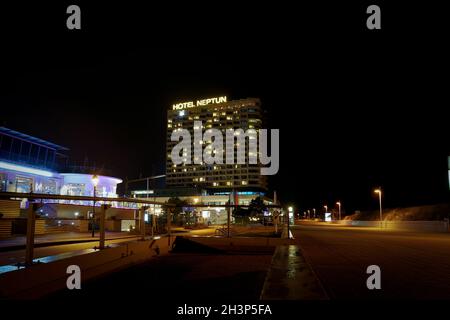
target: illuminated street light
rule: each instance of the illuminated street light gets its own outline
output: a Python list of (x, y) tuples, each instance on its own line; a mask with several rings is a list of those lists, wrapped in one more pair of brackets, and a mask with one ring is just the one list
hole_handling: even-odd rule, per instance
[(325, 212), (328, 212), (328, 207), (329, 206), (325, 205), (324, 204)]
[(338, 205), (339, 209), (339, 220), (341, 220), (341, 202), (339, 201), (335, 203)]
[(294, 211), (294, 210), (292, 206), (290, 206), (288, 207), (288, 211), (287, 228), (287, 233), (289, 239), (290, 237), (290, 219), (292, 215), (293, 217)]
[(382, 220), (383, 222), (382, 213), (382, 191), (380, 186), (379, 188), (373, 191), (379, 195), (379, 203), (380, 219), (380, 227), (382, 227)]
[(97, 187), (99, 180), (98, 176), (96, 175), (95, 174), (92, 178), (92, 182), (95, 188)]

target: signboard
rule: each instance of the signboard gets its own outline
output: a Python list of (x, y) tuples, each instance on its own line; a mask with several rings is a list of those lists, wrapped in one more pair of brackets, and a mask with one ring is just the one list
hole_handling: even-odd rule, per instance
[(222, 97), (217, 97), (199, 100), (197, 100), (194, 104), (194, 101), (185, 102), (173, 104), (172, 106), (173, 110), (180, 110), (195, 107), (201, 106), (205, 106), (211, 104), (216, 104), (223, 103), (227, 102), (227, 97), (225, 96), (220, 96)]
[(331, 213), (327, 212), (325, 214), (325, 220), (326, 222), (330, 222), (332, 221), (332, 217)]

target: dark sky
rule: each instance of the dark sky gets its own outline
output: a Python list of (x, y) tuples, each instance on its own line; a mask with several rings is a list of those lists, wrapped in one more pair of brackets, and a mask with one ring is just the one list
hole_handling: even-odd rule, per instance
[(166, 111), (173, 102), (222, 95), (232, 98), (259, 97), (269, 114), (269, 128), (279, 128), (281, 137), (280, 172), (271, 180), (271, 188), (277, 190), (282, 201), (304, 208), (332, 204), (340, 199), (347, 210), (377, 208), (372, 189), (381, 184), (385, 190), (386, 206), (416, 205), (448, 201), (447, 155), (449, 151), (448, 116), (449, 63), (443, 12), (436, 6), (390, 5), (382, 3), (382, 30), (373, 32), (365, 30), (366, 4), (306, 4), (296, 7), (281, 3), (277, 6), (255, 4), (244, 7), (228, 2), (212, 4), (203, 3), (192, 7), (176, 4), (146, 7), (135, 4), (114, 5), (106, 3), (97, 7), (79, 1), (82, 11), (82, 31), (68, 31), (65, 26), (65, 8), (72, 3), (23, 5), (4, 9), (9, 13), (2, 18), (2, 88), (0, 92), (0, 118), (2, 125), (70, 147), (72, 160), (81, 160), (85, 157), (111, 168), (121, 177), (131, 178), (164, 172)]

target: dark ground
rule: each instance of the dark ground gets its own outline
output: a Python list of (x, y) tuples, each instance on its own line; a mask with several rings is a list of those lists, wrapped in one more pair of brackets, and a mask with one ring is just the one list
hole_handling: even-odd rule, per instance
[[(302, 225), (293, 227), (293, 234), (303, 250), (305, 256), (312, 266), (331, 298), (344, 299), (450, 299), (450, 233), (439, 234), (427, 233), (389, 232), (367, 228), (309, 225)], [(381, 269), (381, 290), (367, 290), (366, 281), (369, 276), (365, 269), (370, 265), (378, 265)]]
[(264, 255), (236, 255), (193, 253), (175, 253), (167, 256), (162, 256), (143, 264), (126, 269), (82, 284), (82, 289), (73, 291), (65, 290), (49, 297), (51, 299), (59, 298), (66, 299), (70, 298), (91, 299), (98, 297), (112, 301), (120, 297), (124, 299), (136, 298), (140, 300), (144, 297), (154, 301), (162, 301), (167, 298), (169, 302), (185, 302), (192, 301), (197, 302), (211, 301), (218, 302), (226, 300), (255, 300), (259, 298), (267, 271), (270, 265), (272, 254)]

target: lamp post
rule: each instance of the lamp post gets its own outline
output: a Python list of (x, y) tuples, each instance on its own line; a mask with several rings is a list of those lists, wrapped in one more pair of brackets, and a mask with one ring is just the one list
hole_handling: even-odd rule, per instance
[(288, 206), (288, 211), (287, 228), (287, 236), (289, 240), (290, 238), (290, 220), (291, 214), (293, 217), (294, 213), (294, 209), (291, 205), (289, 208)]
[(341, 219), (341, 202), (339, 201), (335, 203), (338, 205), (339, 211), (339, 222)]
[(317, 209), (313, 208), (313, 214), (314, 220), (316, 217), (316, 210)]
[(382, 215), (382, 191), (380, 186), (378, 189), (374, 190), (374, 192), (378, 194), (379, 198), (379, 204), (380, 220), (380, 228), (382, 228), (382, 224), (383, 220)]
[(95, 235), (95, 204), (96, 190), (99, 180), (98, 176), (96, 175), (95, 174), (92, 178), (93, 188), (93, 209), (91, 222), (92, 232), (92, 237), (96, 236)]

